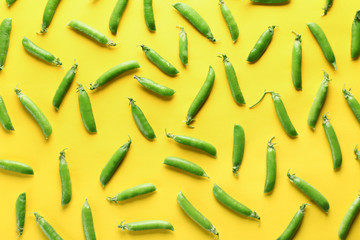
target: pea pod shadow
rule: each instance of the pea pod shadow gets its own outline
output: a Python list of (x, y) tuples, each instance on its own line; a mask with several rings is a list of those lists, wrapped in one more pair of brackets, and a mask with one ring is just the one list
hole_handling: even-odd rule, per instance
[(165, 101), (169, 101), (172, 100), (174, 95), (170, 96), (163, 96), (156, 93), (150, 90), (145, 88), (146, 87), (140, 86), (138, 87), (142, 89), (142, 91), (143, 91), (149, 94), (161, 99)]
[(202, 180), (206, 180), (210, 179), (210, 177), (200, 176), (195, 175), (191, 173), (185, 171), (177, 168), (175, 167), (169, 166), (165, 164), (162, 165), (166, 165), (164, 167), (170, 170), (177, 172), (182, 175), (186, 175), (195, 179)]
[(151, 196), (157, 192), (155, 191), (145, 194), (133, 197), (122, 201), (114, 202), (109, 202), (109, 204), (122, 205), (128, 204), (134, 202), (141, 200), (142, 200)]
[(0, 174), (3, 175), (4, 175), (12, 176), (16, 178), (22, 177), (20, 178), (31, 178), (35, 175), (33, 174), (34, 175), (29, 174), (26, 174), (15, 172), (9, 170), (1, 169), (0, 167)]

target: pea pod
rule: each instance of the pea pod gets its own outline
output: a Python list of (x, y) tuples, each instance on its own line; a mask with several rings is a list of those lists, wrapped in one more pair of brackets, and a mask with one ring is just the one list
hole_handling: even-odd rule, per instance
[(176, 91), (165, 86), (159, 84), (149, 79), (141, 77), (135, 75), (134, 78), (135, 79), (143, 86), (147, 89), (159, 95), (163, 96), (168, 97), (172, 96), (175, 92)]
[(4, 103), (2, 96), (0, 96), (0, 122), (4, 129), (11, 131), (15, 130), (14, 129), (14, 128), (11, 121)]
[(25, 221), (26, 207), (26, 193), (24, 192), (19, 195), (16, 201), (16, 223), (18, 235), (20, 237), (23, 233), (24, 225)]
[(323, 17), (325, 14), (326, 16), (328, 11), (329, 11), (333, 4), (333, 0), (326, 0), (325, 7), (323, 8), (324, 12), (323, 13)]
[(237, 40), (239, 35), (239, 31), (238, 26), (230, 10), (225, 3), (224, 0), (219, 0), (219, 4), (220, 6), (221, 12), (228, 26), (233, 42), (234, 44)]
[(360, 53), (360, 10), (358, 10), (355, 15), (355, 17), (352, 24), (352, 28), (351, 43), (351, 57), (354, 59), (359, 57)]
[(278, 4), (281, 4), (289, 2), (291, 0), (250, 0), (253, 2), (261, 4), (276, 4), (274, 5)]
[(96, 236), (94, 228), (92, 213), (90, 206), (88, 203), (87, 199), (85, 199), (85, 202), (82, 208), (82, 219), (83, 229), (85, 237), (86, 240), (96, 240)]
[(352, 89), (350, 89), (347, 91), (344, 86), (342, 90), (345, 98), (347, 102), (353, 113), (357, 119), (360, 124), (360, 105), (359, 103), (354, 96), (350, 91)]
[(156, 31), (156, 29), (154, 17), (152, 2), (152, 0), (144, 0), (144, 14), (145, 22), (149, 31), (154, 32)]
[(83, 123), (86, 129), (89, 133), (95, 133), (97, 132), (96, 125), (91, 105), (90, 99), (82, 84), (78, 83), (78, 89), (77, 87), (78, 97), (79, 107), (82, 120)]
[(54, 55), (47, 51), (39, 47), (29, 40), (28, 38), (24, 37), (23, 36), (22, 44), (26, 51), (30, 53), (32, 55), (44, 61), (54, 65), (57, 66), (62, 64), (59, 58), (56, 58)]
[(124, 190), (113, 197), (107, 197), (107, 199), (108, 201), (118, 203), (116, 202), (122, 201), (142, 195), (150, 193), (156, 191), (156, 188), (154, 184), (150, 183), (144, 183), (146, 184), (141, 184), (137, 186)]
[(305, 212), (306, 205), (309, 205), (307, 204), (302, 204), (300, 207), (300, 208), (296, 213), (289, 224), (285, 230), (277, 240), (292, 240), (298, 230), (303, 220)]
[(128, 0), (118, 0), (114, 8), (109, 21), (109, 28), (112, 33), (112, 34), (116, 35), (118, 28), (119, 23), (128, 2)]
[(117, 227), (122, 229), (120, 230), (137, 231), (149, 230), (160, 229), (169, 230), (174, 231), (174, 228), (171, 223), (161, 220), (148, 220), (144, 221), (135, 222), (124, 224), (125, 221), (122, 221)]
[(8, 51), (9, 45), (10, 35), (12, 27), (12, 19), (10, 18), (6, 18), (1, 22), (0, 27), (0, 71), (4, 69), (4, 67)]
[(339, 143), (336, 135), (334, 130), (327, 117), (328, 113), (325, 113), (322, 118), (323, 120), (323, 125), (327, 139), (329, 143), (332, 155), (333, 162), (333, 166), (334, 170), (339, 168), (341, 166), (342, 162), (342, 155)]
[(43, 14), (42, 29), (41, 27), (40, 33), (44, 33), (48, 31), (47, 30), (52, 20), (56, 10), (60, 1), (61, 0), (48, 0), (48, 1)]
[(276, 137), (273, 137), (268, 141), (267, 145), (266, 164), (266, 178), (265, 182), (264, 193), (268, 193), (272, 191), (275, 185), (276, 177), (276, 152), (275, 150), (274, 143), (272, 143), (272, 139)]
[(36, 212), (34, 212), (35, 219), (37, 223), (40, 227), (43, 232), (49, 240), (64, 240), (61, 237), (55, 230), (41, 215)]
[(251, 51), (247, 59), (247, 61), (251, 62), (255, 62), (260, 59), (260, 58), (264, 53), (271, 41), (274, 33), (274, 30), (275, 26), (269, 26), (268, 28), (260, 37)]
[(301, 36), (301, 35), (294, 32), (296, 35), (295, 40), (293, 45), (292, 56), (292, 78), (293, 84), (297, 91), (298, 90), (302, 90), (302, 74), (301, 70), (302, 62), (302, 48), (301, 41), (302, 43)]
[(6, 0), (7, 6), (9, 7), (17, 0)]
[(0, 160), (0, 168), (6, 170), (10, 171), (24, 174), (29, 175), (34, 175), (34, 172), (32, 168), (28, 165), (23, 163), (10, 160)]
[(188, 64), (188, 41), (187, 34), (184, 29), (184, 28), (180, 26), (180, 30), (179, 47), (179, 57), (183, 65), (184, 64), (186, 67)]
[(149, 123), (141, 109), (135, 104), (135, 100), (131, 99), (133, 98), (128, 98), (130, 102), (132, 115), (137, 126), (140, 131), (147, 139), (152, 140), (156, 138), (154, 131)]
[(70, 174), (69, 170), (68, 165), (65, 158), (65, 149), (60, 152), (59, 161), (59, 170), (61, 182), (62, 190), (62, 196), (61, 205), (63, 206), (69, 203), (71, 199), (72, 195), (72, 187), (71, 183)]
[(340, 225), (338, 234), (340, 239), (341, 240), (345, 240), (347, 237), (349, 231), (354, 220), (358, 214), (360, 210), (360, 194), (353, 202), (347, 211)]
[(198, 176), (203, 176), (209, 178), (209, 177), (202, 168), (198, 165), (194, 163), (184, 159), (176, 157), (168, 157), (164, 160), (163, 164), (177, 168), (185, 171)]
[(233, 146), (232, 163), (233, 167), (232, 168), (233, 173), (237, 176), (238, 176), (238, 172), (243, 159), (245, 143), (245, 135), (243, 127), (238, 124), (235, 124), (234, 127), (234, 135)]

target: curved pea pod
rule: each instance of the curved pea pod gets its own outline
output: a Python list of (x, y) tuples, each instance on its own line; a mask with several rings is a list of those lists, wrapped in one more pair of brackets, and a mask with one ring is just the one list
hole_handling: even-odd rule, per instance
[(162, 71), (167, 74), (171, 76), (174, 76), (180, 72), (169, 62), (162, 57), (156, 52), (148, 47), (144, 45), (140, 45), (147, 58), (156, 66)]
[(134, 78), (135, 79), (143, 86), (147, 89), (161, 96), (169, 97), (173, 95), (176, 91), (167, 87), (157, 83), (149, 79), (141, 77), (135, 75)]
[(325, 5), (323, 9), (324, 10), (323, 15), (323, 16), (327, 15), (328, 10), (329, 11), (333, 4), (333, 0), (326, 0)]
[(265, 182), (264, 193), (268, 193), (272, 191), (275, 185), (276, 179), (276, 153), (274, 145), (276, 143), (272, 143), (272, 139), (276, 137), (272, 137), (268, 142), (267, 145), (266, 164), (266, 178)]
[(78, 97), (79, 107), (82, 120), (83, 123), (86, 129), (89, 133), (95, 133), (97, 132), (96, 125), (91, 105), (90, 99), (82, 84), (78, 83), (78, 89), (77, 87)]
[(179, 57), (183, 65), (184, 64), (186, 67), (188, 64), (188, 41), (187, 34), (184, 29), (183, 27), (179, 26), (180, 30), (179, 45)]
[(340, 239), (341, 240), (346, 240), (347, 236), (353, 222), (358, 214), (360, 210), (360, 196), (357, 196), (357, 197), (353, 202), (347, 211), (340, 225), (338, 234)]
[(260, 218), (256, 212), (250, 209), (236, 200), (230, 196), (224, 191), (216, 184), (214, 184), (213, 189), (213, 193), (216, 199), (225, 206), (232, 210), (233, 211), (244, 216), (245, 216), (256, 219), (260, 221)]
[(311, 23), (307, 23), (307, 25), (310, 30), (312, 34), (315, 38), (319, 45), (324, 55), (327, 60), (334, 68), (336, 70), (337, 68), (335, 56), (329, 42), (328, 41), (325, 34), (319, 25), (313, 22), (309, 22)]
[(150, 193), (156, 191), (156, 188), (154, 184), (150, 183), (144, 183), (146, 184), (141, 184), (137, 186), (124, 190), (113, 197), (108, 197), (107, 200), (111, 202), (115, 202), (116, 203), (122, 201), (142, 195)]
[(9, 7), (17, 0), (6, 0), (7, 6)]
[(328, 85), (330, 80), (329, 77), (328, 72), (327, 74), (324, 70), (324, 77), (316, 94), (310, 109), (307, 122), (310, 127), (314, 130), (315, 130), (315, 126), (318, 118), (320, 114), (321, 110), (326, 98), (328, 90)]
[(264, 53), (271, 41), (274, 33), (274, 30), (275, 26), (269, 26), (267, 30), (262, 34), (249, 54), (247, 60), (249, 62), (255, 62), (260, 59), (260, 58)]
[(156, 31), (156, 27), (155, 22), (152, 3), (152, 0), (145, 0), (143, 1), (144, 7), (144, 14), (145, 22), (149, 31), (154, 32)]
[(238, 172), (243, 159), (245, 144), (245, 135), (244, 130), (242, 126), (238, 124), (235, 124), (234, 127), (234, 135), (233, 146), (232, 163), (233, 167), (232, 168), (234, 175), (238, 176)]
[(295, 40), (293, 45), (292, 56), (292, 78), (293, 84), (297, 91), (298, 90), (302, 90), (302, 74), (301, 70), (302, 62), (302, 48), (301, 41), (302, 43), (301, 36), (302, 35), (294, 33), (296, 34)]
[(289, 224), (285, 230), (277, 240), (292, 240), (298, 230), (303, 220), (305, 212), (305, 207), (310, 204), (302, 204), (300, 207), (300, 208), (296, 213)]
[(50, 136), (52, 132), (52, 128), (49, 121), (43, 113), (33, 101), (24, 94), (23, 94), (21, 89), (15, 88), (15, 92), (21, 103), (25, 108), (37, 122), (43, 132), (44, 135), (47, 140)]
[(18, 235), (20, 237), (23, 233), (25, 220), (26, 208), (26, 194), (27, 193), (23, 192), (18, 197), (16, 201), (16, 223)]
[(225, 3), (224, 0), (219, 0), (219, 4), (220, 6), (221, 12), (228, 26), (233, 42), (234, 43), (236, 42), (239, 36), (239, 31), (238, 26), (230, 10)]
[(23, 163), (10, 160), (0, 160), (0, 168), (6, 170), (19, 173), (30, 175), (34, 175), (34, 172), (32, 168), (28, 165)]
[(10, 35), (12, 27), (12, 19), (10, 18), (6, 18), (1, 22), (0, 27), (0, 71), (4, 69), (4, 67), (8, 51), (10, 38)]
[(294, 174), (290, 174), (288, 170), (287, 175), (290, 181), (291, 182), (300, 190), (306, 195), (313, 201), (326, 213), (328, 213), (329, 209), (329, 203), (327, 199), (316, 189), (314, 187), (304, 180), (298, 177)]
[(358, 10), (355, 15), (355, 17), (352, 24), (352, 28), (351, 43), (351, 57), (354, 59), (359, 57), (360, 53), (360, 10)]
[(86, 240), (96, 240), (96, 236), (94, 228), (92, 213), (90, 206), (88, 203), (87, 198), (82, 208), (82, 222), (84, 234)]
[(262, 4), (270, 4), (268, 5), (275, 4), (280, 4), (287, 3), (291, 0), (251, 0), (252, 2)]
[(112, 33), (112, 34), (116, 35), (120, 21), (120, 20), (127, 5), (128, 1), (129, 0), (118, 0), (116, 3), (116, 4), (110, 17), (109, 24), (109, 28)]
[(9, 131), (13, 131), (14, 129), (14, 128), (11, 121), (4, 103), (2, 96), (0, 96), (0, 122), (4, 129), (5, 129)]
[(155, 133), (145, 116), (141, 109), (135, 104), (135, 100), (131, 99), (133, 98), (128, 98), (130, 102), (132, 115), (137, 126), (140, 131), (147, 139), (152, 140), (156, 138), (156, 137)]
[(333, 166), (334, 170), (339, 169), (342, 163), (342, 155), (340, 146), (336, 135), (334, 129), (330, 123), (328, 118), (327, 117), (328, 113), (327, 113), (322, 116), (323, 121), (323, 125), (326, 136), (330, 146), (333, 162)]
[(164, 160), (163, 164), (177, 168), (195, 175), (209, 178), (209, 177), (202, 168), (198, 165), (194, 163), (184, 159), (176, 157), (168, 157)]
[(152, 230), (157, 229), (169, 230), (174, 231), (174, 228), (171, 223), (161, 220), (147, 220), (143, 221), (135, 222), (124, 224), (125, 221), (122, 221), (118, 226), (118, 228), (121, 228), (121, 230), (135, 231)]
[(129, 139), (128, 142), (127, 142), (123, 145), (114, 153), (110, 159), (106, 164), (101, 173), (100, 178), (100, 182), (103, 187), (109, 182), (111, 178), (114, 174), (117, 169), (125, 157), (131, 145), (131, 139)]
[(187, 4), (178, 2), (172, 5), (181, 15), (185, 18), (202, 34), (208, 39), (213, 42), (215, 42), (216, 41), (213, 35), (209, 26), (206, 22), (200, 15), (198, 12), (188, 5)]
[(72, 187), (71, 183), (70, 174), (69, 170), (68, 165), (65, 158), (65, 149), (60, 152), (59, 161), (59, 170), (61, 182), (62, 190), (62, 197), (61, 204), (62, 206), (66, 205), (70, 202), (72, 195)]
[(42, 231), (49, 240), (64, 240), (61, 237), (55, 230), (41, 215), (36, 212), (34, 212), (35, 219), (37, 223), (41, 229)]
[(357, 119), (360, 124), (360, 105), (356, 98), (354, 96), (350, 91), (351, 89), (348, 90), (348, 91), (343, 87), (342, 91), (343, 91), (344, 96), (347, 102), (353, 113)]
[(22, 43), (22, 44), (26, 51), (37, 58), (54, 65), (57, 66), (62, 65), (62, 63), (58, 57), (57, 59), (54, 55), (47, 51), (39, 47), (29, 40), (28, 38), (24, 37), (23, 36)]
[(42, 29), (41, 27), (40, 33), (46, 33), (49, 26), (52, 20), (56, 10), (60, 1), (61, 0), (48, 0), (48, 1), (43, 14)]

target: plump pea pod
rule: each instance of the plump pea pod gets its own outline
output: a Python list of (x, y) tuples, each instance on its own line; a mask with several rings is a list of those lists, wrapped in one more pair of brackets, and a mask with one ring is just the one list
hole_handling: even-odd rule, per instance
[(121, 75), (121, 74), (134, 69), (140, 68), (140, 64), (135, 60), (131, 60), (119, 64), (113, 67), (101, 75), (95, 82), (90, 84), (90, 90), (92, 90), (97, 89), (97, 88), (102, 86), (118, 76)]
[(250, 0), (253, 2), (261, 4), (280, 4), (289, 2), (291, 0)]
[(109, 28), (113, 35), (114, 33), (114, 36), (117, 32), (119, 23), (128, 2), (128, 0), (117, 0), (116, 4), (110, 17), (109, 24)]
[(52, 128), (49, 121), (43, 113), (33, 101), (24, 94), (23, 94), (21, 89), (15, 88), (15, 92), (21, 103), (25, 108), (37, 122), (43, 132), (44, 135), (47, 140), (50, 136), (52, 132)]
[(198, 165), (194, 163), (184, 159), (177, 157), (168, 157), (164, 160), (163, 164), (177, 168), (185, 171), (198, 176), (203, 176), (209, 178), (209, 177), (202, 168)]
[(86, 129), (89, 133), (95, 133), (97, 132), (95, 120), (94, 118), (92, 109), (90, 99), (88, 95), (83, 86), (79, 83), (78, 84), (78, 89), (77, 87), (78, 95), (79, 107), (82, 120), (84, 125)]
[(187, 34), (184, 29), (184, 28), (180, 26), (180, 30), (179, 47), (179, 57), (183, 65), (184, 64), (186, 67), (188, 64), (188, 41)]
[(156, 52), (148, 47), (144, 45), (140, 45), (147, 58), (155, 65), (161, 70), (165, 73), (171, 76), (174, 76), (180, 72), (169, 62), (162, 57)]
[(274, 33), (274, 30), (275, 26), (269, 26), (267, 30), (262, 34), (249, 54), (247, 60), (249, 62), (256, 62), (263, 54), (267, 48), (271, 41)]
[(360, 210), (360, 194), (353, 202), (347, 211), (340, 225), (339, 232), (339, 236), (340, 240), (345, 240), (347, 237), (349, 231), (354, 220), (358, 214)]
[(344, 86), (342, 90), (344, 95), (344, 96), (347, 102), (353, 113), (357, 119), (360, 124), (360, 105), (359, 103), (354, 96), (350, 91), (352, 89), (350, 89), (347, 91)]
[(310, 109), (307, 122), (310, 127), (314, 130), (315, 130), (315, 126), (318, 118), (320, 114), (321, 110), (326, 98), (328, 90), (328, 85), (330, 80), (329, 77), (328, 72), (327, 74), (324, 70), (324, 77), (316, 94)]
[(135, 104), (135, 100), (131, 99), (133, 98), (128, 98), (130, 102), (132, 115), (137, 126), (140, 131), (147, 139), (152, 140), (156, 138), (154, 131), (149, 123), (146, 118), (144, 114), (140, 108)]
[(19, 235), (17, 236), (21, 236), (23, 233), (24, 225), (25, 221), (26, 207), (26, 193), (24, 192), (19, 195), (16, 201), (16, 221), (17, 231)]
[(317, 41), (324, 55), (327, 60), (334, 68), (336, 70), (337, 68), (335, 56), (331, 47), (325, 35), (325, 34), (318, 24), (317, 24), (313, 22), (309, 22), (311, 23), (307, 23), (307, 25), (313, 35)]
[(141, 184), (137, 186), (124, 190), (113, 197), (112, 198), (110, 197), (107, 198), (108, 201), (118, 203), (116, 202), (122, 201), (138, 196), (150, 193), (156, 191), (156, 188), (154, 184), (150, 183), (144, 183), (146, 184)]
[(266, 164), (266, 178), (265, 182), (264, 193), (268, 193), (272, 191), (275, 185), (276, 177), (276, 152), (275, 150), (274, 143), (272, 143), (272, 139), (276, 137), (273, 137), (268, 141), (267, 145)]
[(48, 0), (48, 1), (43, 14), (42, 29), (41, 27), (40, 33), (46, 33), (49, 26), (52, 20), (58, 5), (60, 1), (61, 0)]
[(92, 212), (89, 204), (88, 203), (87, 198), (82, 208), (82, 219), (83, 229), (85, 237), (86, 240), (96, 240), (96, 238), (93, 221)]
[(169, 138), (170, 138), (181, 144), (189, 146), (203, 151), (215, 157), (216, 157), (217, 152), (215, 147), (211, 144), (205, 141), (195, 138), (187, 136), (171, 134), (166, 132), (166, 136)]
[(237, 40), (239, 35), (239, 31), (238, 26), (230, 10), (225, 3), (224, 0), (219, 0), (220, 9), (223, 16), (228, 26), (229, 31), (234, 44)]
[(190, 125), (194, 120), (194, 118), (201, 108), (207, 99), (213, 87), (214, 82), (215, 78), (215, 74), (214, 69), (210, 65), (207, 76), (207, 77), (204, 83), (196, 96), (193, 101), (188, 110), (186, 121), (185, 121), (187, 126), (192, 126)]
[(355, 160), (356, 158), (359, 162), (360, 160), (360, 152), (357, 148), (357, 144), (354, 149), (355, 156)]
[(323, 7), (324, 13), (323, 11), (323, 16), (327, 14), (328, 10), (329, 11), (333, 4), (333, 0), (326, 0), (325, 5), (324, 9)]
[(147, 89), (159, 95), (167, 97), (172, 96), (176, 91), (165, 86), (159, 84), (149, 79), (141, 77), (135, 75), (134, 78), (135, 79), (143, 86)]
[(296, 213), (289, 224), (285, 230), (277, 240), (292, 240), (298, 230), (303, 220), (305, 212), (305, 207), (310, 204), (302, 204), (300, 207), (300, 208)]
[(180, 206), (183, 210), (189, 217), (203, 228), (208, 231), (216, 235), (217, 239), (219, 239), (219, 234), (214, 225), (202, 214), (193, 206), (183, 194), (181, 190), (177, 196), (177, 201)]
[(209, 26), (205, 21), (199, 14), (198, 12), (188, 5), (187, 4), (178, 2), (172, 5), (181, 15), (185, 18), (202, 34), (208, 39), (213, 42), (215, 42), (216, 41), (213, 35)]
[(9, 7), (17, 0), (6, 0), (7, 6)]
[(214, 184), (213, 189), (213, 193), (216, 199), (225, 206), (237, 213), (248, 217), (256, 219), (260, 221), (260, 218), (256, 212), (250, 209), (236, 200), (230, 196), (218, 186), (219, 185)]
[(49, 240), (63, 240), (63, 239), (47, 221), (40, 215), (36, 212), (34, 212), (35, 219), (37, 223), (40, 227), (43, 232)]
[(291, 137), (296, 137), (298, 134), (289, 117), (286, 110), (284, 105), (281, 99), (279, 94), (272, 91), (265, 91), (260, 100), (253, 105), (248, 108), (252, 108), (258, 104), (264, 97), (267, 93), (271, 93), (272, 98), (275, 108), (276, 112), (281, 124), (283, 127), (286, 133)]
[(71, 68), (66, 74), (63, 79), (58, 88), (53, 99), (53, 105), (56, 110), (58, 110), (60, 106), (74, 79), (77, 71), (78, 64), (75, 62), (73, 66)]
[(23, 36), (22, 43), (22, 44), (26, 51), (30, 53), (32, 55), (44, 61), (54, 65), (57, 66), (62, 65), (62, 63), (58, 57), (57, 59), (54, 55), (47, 51), (39, 47), (29, 40), (28, 38), (24, 37)]
[(333, 162), (333, 166), (334, 170), (337, 169), (341, 166), (342, 162), (342, 155), (339, 143), (336, 135), (334, 130), (327, 117), (328, 113), (325, 113), (322, 117), (323, 121), (323, 125), (327, 139), (329, 143), (332, 155)]
[(117, 150), (106, 164), (101, 173), (100, 178), (100, 182), (103, 187), (108, 183), (123, 160), (129, 150), (131, 144), (131, 140), (129, 137), (129, 140)]
[(160, 229), (169, 230), (174, 231), (174, 228), (171, 223), (161, 220), (148, 220), (144, 221), (135, 222), (124, 224), (125, 221), (122, 221), (117, 227), (122, 229), (120, 230), (137, 231), (149, 230)]
[(293, 84), (297, 91), (298, 90), (302, 90), (302, 74), (301, 70), (302, 62), (302, 48), (301, 41), (302, 43), (301, 36), (302, 35), (294, 33), (296, 34), (295, 40), (293, 45), (292, 56), (292, 78)]
[(0, 96), (0, 122), (4, 129), (11, 131), (15, 130), (14, 129), (14, 128), (11, 121), (4, 103), (2, 96)]
[(60, 152), (59, 161), (59, 170), (61, 182), (62, 190), (62, 196), (61, 205), (63, 206), (69, 203), (71, 199), (72, 195), (72, 187), (71, 183), (70, 174), (69, 170), (68, 165), (65, 158), (65, 149)]
[(115, 46), (118, 44), (111, 40), (102, 33), (95, 29), (80, 21), (76, 20), (71, 20), (67, 25), (73, 29), (84, 34), (90, 38), (102, 44), (110, 46)]
[(304, 180), (298, 177), (294, 174), (290, 174), (288, 170), (287, 176), (292, 183), (305, 194), (313, 201), (326, 213), (328, 213), (329, 209), (329, 203), (325, 197), (316, 189), (314, 187)]
[(23, 163), (10, 160), (0, 160), (0, 169), (4, 169), (10, 171), (25, 174), (30, 175), (34, 175), (34, 172), (32, 168), (28, 165)]
[(154, 16), (152, 2), (152, 0), (144, 0), (144, 14), (145, 22), (149, 31), (154, 32), (156, 31), (156, 28)]
[(359, 57), (360, 53), (360, 10), (358, 10), (355, 15), (355, 17), (352, 24), (352, 28), (351, 43), (351, 57), (354, 59)]
[(244, 129), (239, 124), (235, 124), (234, 127), (234, 133), (233, 146), (232, 163), (233, 167), (232, 168), (233, 173), (237, 176), (238, 176), (238, 172), (243, 159), (245, 144), (245, 136)]
[(231, 92), (232, 95), (236, 103), (240, 104), (244, 104), (246, 103), (242, 93), (239, 86), (235, 70), (233, 66), (226, 55), (224, 54), (220, 54), (222, 55), (218, 57), (222, 57), (224, 65), (226, 75)]
[(10, 18), (6, 18), (1, 22), (0, 27), (0, 71), (4, 69), (4, 66), (6, 59), (9, 46), (10, 36), (11, 31), (12, 27), (12, 19)]

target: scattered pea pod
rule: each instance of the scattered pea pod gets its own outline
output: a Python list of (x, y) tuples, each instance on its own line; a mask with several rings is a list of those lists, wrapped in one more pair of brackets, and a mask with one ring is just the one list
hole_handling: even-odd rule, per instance
[(213, 42), (215, 42), (216, 41), (213, 35), (209, 26), (206, 22), (200, 15), (198, 12), (188, 5), (187, 4), (178, 2), (172, 5), (181, 15), (185, 18), (202, 34), (208, 39)]
[(61, 205), (63, 206), (69, 203), (71, 199), (72, 195), (72, 187), (71, 183), (70, 174), (69, 170), (68, 165), (65, 158), (65, 149), (60, 152), (59, 161), (59, 170), (61, 182), (62, 190), (62, 196)]
[(141, 109), (135, 104), (135, 100), (131, 99), (133, 98), (128, 98), (130, 102), (132, 115), (137, 126), (140, 131), (147, 139), (152, 140), (156, 138), (154, 131), (149, 123)]
[(277, 240), (292, 240), (298, 230), (303, 220), (305, 212), (306, 205), (309, 205), (307, 204), (302, 204), (300, 207), (300, 208), (296, 213), (289, 224), (285, 230)]
[(179, 57), (183, 65), (184, 64), (186, 67), (188, 64), (188, 41), (187, 34), (184, 29), (184, 28), (180, 26), (179, 28), (180, 28), (179, 46)]
[(7, 6), (9, 7), (17, 0), (6, 0)]
[(15, 88), (15, 92), (21, 103), (37, 122), (44, 134), (47, 140), (50, 136), (52, 132), (52, 128), (49, 121), (43, 113), (33, 101), (24, 94), (23, 94), (21, 89)]
[(275, 150), (274, 143), (272, 143), (272, 139), (276, 137), (273, 137), (268, 141), (267, 145), (266, 164), (266, 178), (265, 182), (264, 193), (268, 193), (272, 191), (275, 185), (276, 177), (276, 152)]
[(32, 55), (42, 60), (51, 64), (56, 65), (54, 66), (62, 65), (62, 63), (58, 57), (57, 59), (54, 55), (47, 51), (39, 47), (29, 40), (28, 38), (24, 37), (23, 36), (22, 44), (26, 51), (30, 53)]
[(114, 36), (117, 32), (119, 23), (128, 2), (128, 0), (118, 0), (116, 3), (116, 4), (110, 17), (109, 24), (109, 28), (113, 35), (114, 33)]
[(108, 197), (107, 200), (111, 202), (115, 202), (116, 203), (122, 201), (142, 195), (150, 193), (156, 191), (156, 188), (154, 184), (150, 183), (144, 183), (146, 184), (141, 184), (131, 188), (124, 190), (113, 197)]
[(152, 0), (144, 0), (144, 14), (145, 22), (149, 31), (154, 32), (156, 31), (155, 21), (154, 16), (152, 2)]
[(352, 24), (352, 28), (351, 43), (351, 57), (354, 59), (359, 57), (360, 53), (360, 10), (358, 10), (355, 15), (355, 17)]
[(355, 160), (356, 158), (359, 162), (360, 160), (360, 152), (357, 148), (357, 144), (354, 149), (355, 156)]
[(86, 129), (89, 133), (95, 133), (97, 132), (95, 120), (94, 118), (92, 109), (90, 99), (82, 84), (78, 83), (78, 89), (77, 87), (78, 97), (79, 107), (82, 120), (83, 123)]
[(28, 165), (23, 163), (10, 160), (0, 160), (0, 168), (6, 170), (19, 173), (30, 175), (34, 175), (34, 172), (32, 168)]
[(245, 135), (244, 130), (242, 126), (238, 124), (235, 124), (234, 127), (234, 133), (232, 161), (232, 166), (233, 164), (232, 170), (235, 175), (238, 176), (238, 172), (243, 159), (245, 144)]
[(302, 43), (301, 36), (301, 35), (294, 32), (296, 35), (295, 40), (293, 45), (292, 56), (292, 78), (293, 84), (297, 91), (298, 90), (302, 90), (302, 74), (301, 70), (302, 62), (302, 48), (301, 41)]
[(209, 177), (202, 168), (198, 165), (194, 163), (184, 159), (177, 157), (168, 157), (164, 160), (163, 164), (177, 168), (185, 171), (198, 176), (201, 176), (209, 178)]
[(18, 235), (20, 237), (23, 233), (24, 225), (25, 221), (26, 207), (26, 193), (24, 192), (19, 195), (16, 201), (16, 223)]
[(90, 206), (88, 203), (87, 198), (82, 208), (82, 219), (83, 229), (85, 237), (86, 240), (96, 240), (96, 236), (94, 228), (92, 213)]
[(260, 37), (251, 51), (247, 59), (247, 61), (251, 62), (255, 62), (260, 59), (260, 58), (264, 53), (271, 41), (274, 33), (274, 30), (275, 26), (269, 26), (268, 28)]
[(48, 0), (48, 1), (43, 14), (42, 29), (41, 27), (40, 33), (44, 33), (48, 31), (47, 30), (52, 20), (55, 13), (57, 7), (60, 1), (61, 0)]
[(329, 143), (331, 150), (332, 157), (333, 161), (333, 166), (334, 170), (339, 168), (341, 166), (342, 162), (342, 155), (339, 143), (336, 135), (334, 130), (327, 117), (328, 113), (325, 113), (322, 118), (323, 120), (323, 125), (327, 139)]
[(253, 2), (263, 4), (280, 4), (289, 2), (289, 0), (250, 0)]
[(63, 239), (47, 221), (40, 215), (36, 212), (34, 212), (35, 219), (37, 223), (40, 227), (43, 232), (49, 240), (63, 240)]
[(323, 17), (325, 14), (326, 16), (328, 11), (329, 11), (333, 4), (333, 0), (326, 0), (325, 7), (323, 8), (324, 12), (323, 13)]
[(0, 122), (4, 129), (5, 129), (9, 131), (13, 131), (14, 129), (14, 128), (11, 121), (4, 103), (2, 96), (0, 96)]
[(4, 69), (4, 67), (6, 59), (9, 46), (10, 35), (12, 27), (12, 19), (10, 18), (6, 18), (1, 22), (0, 27), (0, 71)]
[(176, 91), (167, 87), (157, 83), (149, 79), (141, 77), (135, 75), (134, 78), (135, 79), (143, 86), (147, 89), (157, 94), (162, 96), (169, 97), (173, 95)]
[(248, 217), (256, 219), (260, 221), (260, 218), (256, 212), (250, 209), (236, 200), (230, 196), (218, 186), (219, 185), (214, 184), (213, 189), (213, 193), (216, 199), (225, 206), (237, 213)]
[(360, 195), (358, 195), (356, 199), (353, 202), (347, 211), (341, 223), (339, 228), (339, 232), (338, 232), (340, 240), (345, 240), (347, 237), (349, 231), (354, 220), (358, 214), (360, 210)]
[(202, 214), (193, 206), (183, 194), (180, 190), (177, 196), (177, 201), (180, 206), (183, 210), (189, 217), (203, 228), (213, 234), (219, 239), (219, 234), (214, 225)]
[(236, 42), (239, 36), (239, 31), (238, 26), (230, 10), (225, 3), (224, 0), (219, 0), (220, 9), (223, 16), (228, 26), (229, 31), (234, 44)]
[(144, 221), (135, 222), (124, 224), (125, 221), (122, 221), (117, 227), (122, 229), (120, 230), (137, 231), (149, 230), (160, 229), (169, 230), (174, 231), (174, 228), (171, 223), (161, 220), (148, 220)]
[(360, 105), (359, 103), (354, 96), (350, 91), (352, 89), (350, 89), (347, 91), (344, 86), (342, 90), (345, 98), (347, 102), (353, 113), (357, 119), (360, 124)]

